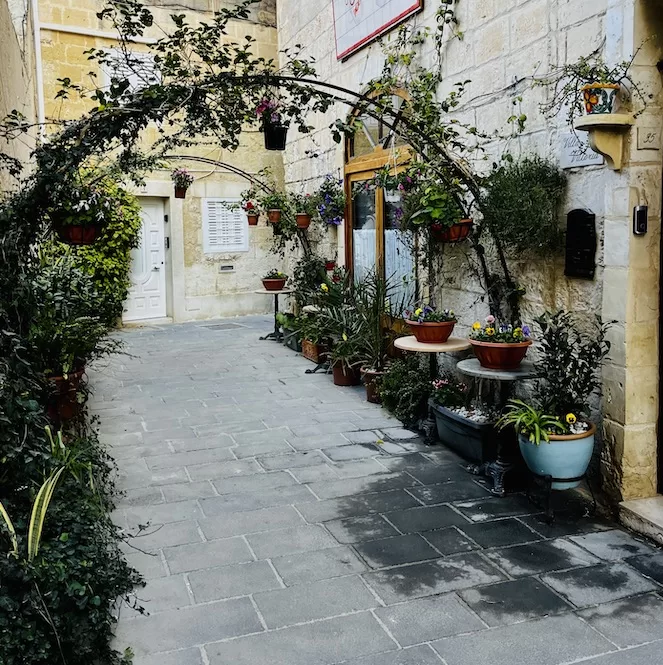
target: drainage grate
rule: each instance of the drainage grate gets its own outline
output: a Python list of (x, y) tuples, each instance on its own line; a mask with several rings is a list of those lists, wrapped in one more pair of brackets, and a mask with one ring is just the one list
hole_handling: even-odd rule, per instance
[(240, 328), (245, 328), (246, 326), (234, 323), (223, 323), (221, 324), (217, 324), (205, 326), (199, 326), (209, 330), (228, 330)]

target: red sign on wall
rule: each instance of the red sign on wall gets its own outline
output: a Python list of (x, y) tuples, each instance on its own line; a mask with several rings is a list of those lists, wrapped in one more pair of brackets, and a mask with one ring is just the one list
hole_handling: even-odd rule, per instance
[(423, 8), (423, 0), (333, 0), (337, 53), (337, 58), (341, 60), (366, 45)]

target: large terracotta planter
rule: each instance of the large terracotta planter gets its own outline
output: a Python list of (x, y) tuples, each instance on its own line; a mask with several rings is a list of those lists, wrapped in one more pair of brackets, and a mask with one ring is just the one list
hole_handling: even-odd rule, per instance
[(361, 381), (360, 371), (356, 368), (349, 368), (341, 362), (337, 362), (332, 366), (333, 380), (334, 384), (338, 386), (355, 386), (360, 385)]
[(247, 217), (249, 226), (257, 226), (258, 224), (259, 215), (256, 213), (247, 213)]
[(531, 340), (517, 343), (501, 343), (483, 342), (470, 339), (475, 355), (482, 366), (488, 369), (503, 370), (514, 370), (518, 368), (525, 357), (528, 349), (532, 343)]
[(265, 122), (263, 129), (264, 133), (264, 142), (266, 150), (275, 151), (281, 151), (285, 150), (286, 145), (288, 128), (282, 125), (274, 124), (270, 122)]
[(268, 221), (275, 224), (279, 222), (281, 220), (282, 212), (280, 209), (272, 209), (268, 210)]
[(379, 387), (379, 379), (384, 376), (385, 372), (362, 368), (361, 373), (366, 392), (366, 398), (368, 402), (377, 404), (381, 403), (381, 399)]
[(317, 364), (321, 362), (323, 354), (327, 351), (324, 346), (313, 342), (304, 338), (302, 341), (302, 355), (307, 359)]
[(542, 441), (538, 446), (530, 442), (526, 437), (519, 435), (519, 446), (524, 459), (530, 471), (539, 476), (552, 478), (552, 489), (561, 490), (574, 488), (578, 486), (586, 472), (593, 455), (596, 426), (593, 423), (587, 432), (573, 435), (551, 435), (549, 442)]
[(174, 197), (178, 199), (186, 199), (187, 187), (179, 186), (175, 186), (174, 189)]
[(434, 240), (445, 243), (455, 243), (466, 239), (469, 235), (473, 226), (473, 219), (464, 219), (448, 228), (436, 228), (431, 225), (431, 234)]
[(79, 414), (81, 410), (81, 405), (78, 401), (78, 392), (85, 370), (86, 369), (82, 368), (67, 375), (67, 377), (59, 376), (49, 377), (48, 381), (51, 386), (51, 393), (49, 397), (48, 408), (48, 416), (51, 421), (57, 423), (70, 420)]
[(610, 114), (616, 111), (618, 99), (618, 94), (621, 86), (616, 83), (591, 83), (581, 87), (583, 107), (587, 115), (602, 114)]
[(296, 224), (299, 229), (306, 229), (310, 226), (311, 220), (311, 215), (304, 213), (296, 213)]
[(287, 277), (282, 279), (263, 279), (262, 282), (265, 290), (270, 291), (278, 291), (283, 290), (287, 281)]
[(451, 335), (456, 324), (456, 321), (433, 323), (423, 323), (407, 320), (406, 322), (418, 342), (427, 343), (445, 343)]
[(55, 225), (54, 229), (60, 240), (66, 244), (78, 246), (91, 245), (100, 237), (104, 227), (100, 224), (88, 224), (86, 225)]

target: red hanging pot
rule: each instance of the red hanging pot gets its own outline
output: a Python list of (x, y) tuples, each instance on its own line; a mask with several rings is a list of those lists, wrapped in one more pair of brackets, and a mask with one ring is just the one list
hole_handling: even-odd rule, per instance
[(281, 220), (282, 212), (280, 209), (272, 209), (268, 210), (268, 221), (275, 224), (279, 222)]
[(469, 235), (473, 226), (473, 219), (464, 219), (448, 228), (445, 228), (440, 225), (431, 225), (431, 237), (438, 242), (447, 243), (455, 243), (466, 239)]
[(174, 194), (175, 198), (181, 199), (185, 199), (188, 187), (178, 186), (176, 185), (174, 188)]
[(249, 226), (257, 226), (258, 224), (259, 215), (255, 213), (247, 213), (247, 217)]
[(82, 225), (69, 224), (65, 225), (55, 225), (54, 229), (60, 241), (70, 245), (80, 246), (93, 244), (99, 237), (103, 230), (103, 224), (90, 224)]
[(311, 215), (304, 213), (296, 213), (296, 224), (299, 229), (306, 229), (310, 226), (311, 220)]

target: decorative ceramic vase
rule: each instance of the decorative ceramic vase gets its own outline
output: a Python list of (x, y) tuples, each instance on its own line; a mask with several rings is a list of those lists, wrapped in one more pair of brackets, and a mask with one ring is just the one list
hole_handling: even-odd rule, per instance
[(332, 365), (333, 383), (338, 386), (356, 386), (360, 385), (361, 381), (360, 373), (358, 369), (353, 367), (351, 368), (347, 367), (343, 362), (337, 362)]
[(384, 376), (385, 372), (362, 368), (361, 373), (366, 392), (366, 398), (368, 402), (377, 404), (381, 403), (381, 399), (379, 387), (379, 379)]
[(174, 197), (180, 199), (186, 199), (187, 187), (181, 186), (177, 186), (177, 184), (174, 188)]
[(581, 89), (584, 109), (587, 115), (602, 114), (610, 114), (616, 111), (618, 99), (618, 94), (621, 86), (617, 83), (592, 83), (584, 85)]
[(270, 122), (265, 122), (263, 128), (265, 149), (271, 151), (281, 151), (285, 150), (286, 145), (288, 128), (278, 124), (274, 124)]
[(473, 227), (473, 219), (464, 219), (448, 228), (444, 228), (440, 225), (438, 228), (435, 224), (431, 226), (431, 235), (435, 241), (445, 243), (455, 243), (466, 239), (469, 235)]
[(296, 224), (299, 229), (307, 229), (311, 222), (311, 215), (304, 213), (296, 213)]
[(430, 322), (420, 323), (415, 321), (407, 320), (406, 322), (419, 343), (445, 343), (451, 335), (456, 324), (456, 321), (440, 322)]
[(258, 224), (259, 215), (256, 213), (247, 213), (247, 217), (249, 226), (257, 226)]
[(66, 225), (55, 225), (54, 229), (60, 240), (66, 244), (78, 246), (91, 245), (96, 241), (103, 231), (103, 225), (99, 224), (75, 225), (70, 224)]
[(284, 289), (287, 279), (288, 278), (275, 278), (273, 279), (263, 279), (262, 282), (265, 290), (270, 291), (279, 291)]
[(593, 454), (596, 426), (592, 423), (589, 430), (580, 434), (566, 435), (550, 435), (550, 442), (543, 441), (538, 445), (530, 442), (527, 437), (519, 434), (519, 444), (522, 455), (530, 471), (539, 477), (550, 477), (552, 481), (551, 488), (558, 490), (571, 489), (577, 487), (586, 473)]
[(532, 344), (531, 340), (515, 343), (501, 343), (485, 342), (469, 339), (474, 351), (475, 355), (482, 366), (488, 369), (501, 370), (508, 371), (517, 369), (527, 354), (528, 347)]
[(282, 212), (280, 209), (272, 209), (268, 210), (268, 221), (275, 224), (279, 222), (281, 220)]

